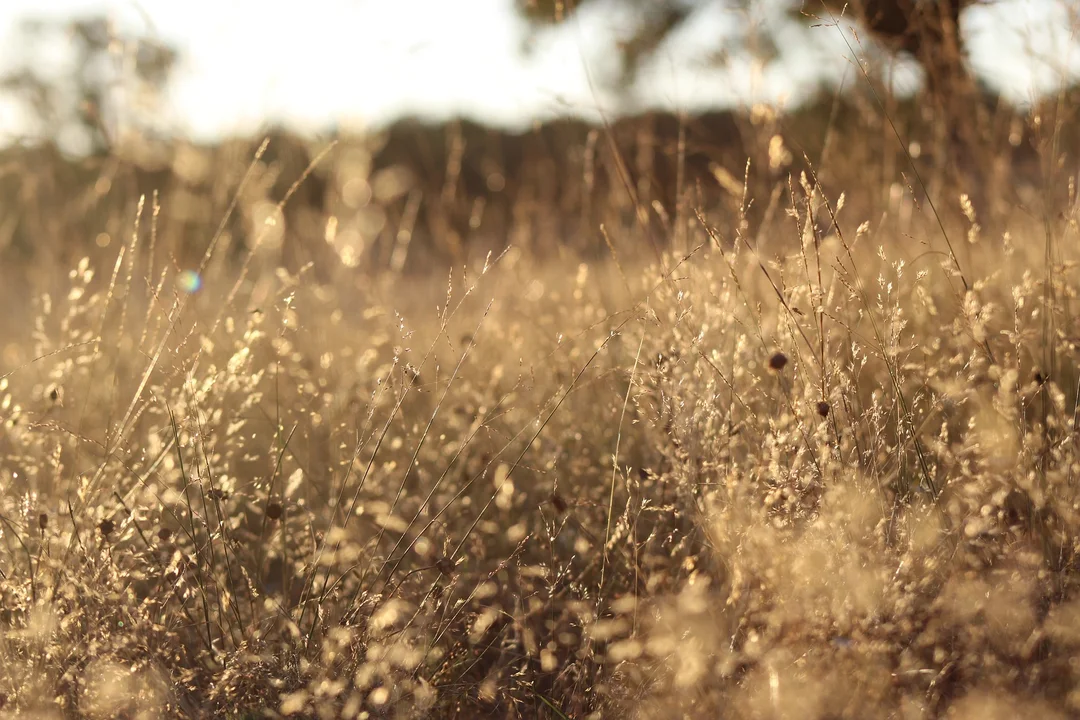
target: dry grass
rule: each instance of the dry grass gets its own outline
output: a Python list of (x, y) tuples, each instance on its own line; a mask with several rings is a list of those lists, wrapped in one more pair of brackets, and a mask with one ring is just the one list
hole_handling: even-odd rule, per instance
[(274, 268), (257, 240), (241, 263), (218, 262), (211, 242), (196, 286), (156, 243), (157, 215), (143, 206), (129, 240), (63, 273), (38, 265), (29, 287), (9, 291), (0, 383), (0, 697), (1, 712), (31, 717), (217, 717), (1052, 718), (1079, 714), (1080, 506), (1076, 289), (1079, 285), (1075, 175), (1048, 162), (1055, 200), (1034, 214), (997, 206), (1005, 220), (986, 230), (957, 193), (942, 193), (944, 224), (899, 181), (885, 206), (855, 204), (794, 184), (756, 240), (704, 213), (685, 217), (685, 251), (641, 263), (630, 228), (610, 233), (613, 261), (541, 261), (515, 249), (436, 279), (336, 268), (326, 282)]

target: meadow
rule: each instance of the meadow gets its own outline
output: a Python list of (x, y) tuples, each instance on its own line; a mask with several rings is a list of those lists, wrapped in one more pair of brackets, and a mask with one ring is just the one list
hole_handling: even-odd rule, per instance
[[(838, 137), (761, 107), (745, 116), (746, 144), (696, 178), (669, 172), (663, 199), (647, 197), (660, 171), (598, 130), (586, 134), (576, 169), (520, 181), (504, 206), (455, 185), (441, 194), (445, 214), (393, 172), (374, 175), (370, 147), (342, 141), (296, 163), (259, 138), (207, 153), (184, 145), (129, 149), (83, 164), (40, 150), (9, 151), (1, 179), (16, 200), (5, 214), (0, 364), (0, 715), (33, 718), (939, 718), (1065, 718), (1080, 715), (1080, 471), (1077, 289), (1080, 285), (1075, 99), (1065, 94), (1025, 113), (1008, 110), (978, 160), (999, 174), (956, 170), (950, 155), (918, 150), (913, 107), (855, 105)], [(804, 154), (781, 129), (825, 139), (832, 153)], [(696, 152), (679, 133), (658, 155), (684, 160)], [(595, 155), (611, 180), (601, 190), (590, 173)], [(826, 102), (826, 131), (848, 116)], [(450, 151), (439, 186), (459, 176)], [(1012, 156), (1022, 143), (1032, 151), (1022, 170)], [(130, 170), (149, 157), (167, 170)], [(330, 200), (303, 195), (317, 181)], [(502, 208), (488, 226), (476, 210)]]

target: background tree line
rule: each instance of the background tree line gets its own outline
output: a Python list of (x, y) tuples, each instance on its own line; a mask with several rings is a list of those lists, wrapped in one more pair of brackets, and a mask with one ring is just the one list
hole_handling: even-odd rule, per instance
[[(878, 0), (798, 6), (781, 0), (786, 16), (809, 32), (834, 31), (811, 26), (848, 17), (889, 51), (914, 58), (927, 78), (922, 94), (911, 101), (865, 91), (883, 80), (874, 67), (841, 98), (828, 92), (782, 117), (770, 112), (712, 111), (691, 118), (664, 111), (613, 120), (604, 128), (567, 117), (520, 132), (499, 130), (468, 121), (429, 123), (406, 118), (370, 138), (340, 138), (340, 146), (316, 168), (286, 208), (280, 260), (293, 269), (321, 258), (328, 239), (350, 263), (403, 268), (426, 256), (459, 261), (474, 248), (496, 248), (508, 242), (535, 249), (552, 238), (603, 250), (601, 231), (643, 234), (641, 242), (660, 242), (675, 235), (693, 207), (724, 214), (721, 225), (743, 222), (754, 233), (778, 213), (792, 170), (796, 179), (809, 159), (818, 177), (849, 193), (887, 193), (906, 171), (913, 158), (937, 189), (945, 186), (947, 171), (963, 170), (955, 182), (1014, 185), (1013, 156), (1039, 154), (1028, 116), (1002, 105), (974, 76), (966, 56), (960, 20), (971, 0)], [(161, 195), (161, 237), (192, 245), (197, 257), (226, 210), (262, 138), (238, 138), (203, 147), (173, 141), (155, 119), (181, 53), (154, 38), (119, 32), (102, 18), (29, 22), (22, 29), (25, 61), (0, 77), (0, 88), (21, 101), (38, 142), (4, 151), (3, 198), (11, 205), (0, 228), (0, 246), (29, 253), (47, 237), (120, 238), (132, 221), (139, 196)], [(622, 73), (607, 80), (629, 93), (644, 62), (712, 3), (706, 0), (506, 0), (515, 3), (537, 31), (570, 22), (589, 4), (632, 10), (633, 30), (620, 42)], [(259, 164), (259, 181), (249, 186), (228, 229), (235, 251), (243, 251), (269, 206), (278, 203), (327, 139), (306, 138), (278, 128)], [(71, 75), (58, 78), (45, 73), (32, 50), (59, 40), (75, 49)], [(1044, 128), (1074, 127), (1063, 103)], [(895, 133), (923, 145), (922, 157), (910, 158)], [(91, 225), (98, 215), (109, 220), (80, 234), (69, 231), (76, 222)], [(1068, 133), (1056, 133), (1058, 154), (1069, 150)], [(836, 153), (836, 137), (844, 138), (844, 153)], [(757, 29), (768, 40), (770, 26)], [(763, 60), (783, 52), (775, 47)]]

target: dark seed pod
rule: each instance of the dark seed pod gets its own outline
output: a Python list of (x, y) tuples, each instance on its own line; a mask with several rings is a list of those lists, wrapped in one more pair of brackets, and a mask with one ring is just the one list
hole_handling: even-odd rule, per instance
[(776, 352), (769, 358), (769, 366), (772, 370), (781, 371), (788, 364), (788, 357), (781, 352)]
[(49, 519), (47, 513), (40, 513), (38, 520), (38, 525), (41, 530), (45, 530), (47, 528)]
[(266, 508), (266, 515), (269, 520), (277, 520), (281, 518), (283, 514), (283, 508), (281, 504), (276, 502), (270, 502)]
[(115, 528), (115, 524), (112, 520), (107, 518), (101, 521), (99, 525), (99, 530), (103, 536), (109, 536), (113, 532)]
[(172, 535), (172, 531), (167, 527), (162, 527), (158, 532), (158, 538), (163, 542), (167, 542), (171, 539)]
[(818, 415), (824, 418), (828, 417), (830, 410), (830, 406), (828, 402), (823, 400), (817, 403), (816, 408)]
[(568, 506), (566, 502), (557, 492), (553, 492), (550, 498), (550, 501), (556, 512), (561, 514), (567, 511)]

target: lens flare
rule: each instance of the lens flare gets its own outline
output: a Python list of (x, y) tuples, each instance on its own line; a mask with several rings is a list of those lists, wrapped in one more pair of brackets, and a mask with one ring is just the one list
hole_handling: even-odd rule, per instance
[(192, 294), (198, 291), (202, 286), (202, 279), (197, 272), (190, 270), (185, 270), (180, 273), (177, 282), (179, 288), (185, 293)]

